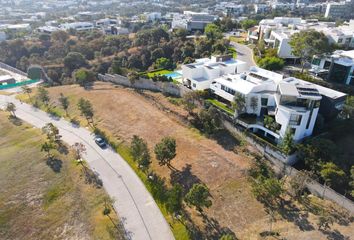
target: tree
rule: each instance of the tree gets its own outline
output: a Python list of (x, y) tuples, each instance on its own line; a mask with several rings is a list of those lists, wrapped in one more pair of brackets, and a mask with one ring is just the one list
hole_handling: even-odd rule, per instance
[(85, 68), (81, 68), (73, 72), (75, 82), (77, 83), (81, 86), (85, 87), (89, 85), (90, 84), (95, 81), (95, 75), (92, 71)]
[(229, 234), (224, 234), (218, 239), (221, 240), (235, 240), (236, 239), (233, 235)]
[(215, 41), (222, 38), (223, 36), (221, 29), (215, 24), (211, 23), (209, 24), (207, 24), (205, 28), (205, 34), (208, 40), (213, 41)]
[(197, 107), (197, 104), (196, 104), (199, 100), (200, 96), (199, 95), (196, 91), (190, 91), (183, 95), (183, 100), (184, 108), (189, 112), (187, 113), (192, 114), (194, 109)]
[(183, 190), (181, 186), (182, 185), (176, 184), (168, 191), (167, 196), (166, 206), (167, 210), (171, 213), (177, 213), (182, 209), (183, 191)]
[(331, 187), (339, 188), (342, 184), (344, 184), (346, 176), (345, 172), (332, 162), (328, 162), (328, 163), (323, 164), (321, 169), (320, 174), (322, 178), (325, 182), (327, 184)]
[(50, 101), (49, 92), (43, 87), (39, 87), (37, 93), (37, 98), (48, 107), (49, 101)]
[(296, 175), (292, 177), (290, 181), (290, 185), (292, 193), (295, 198), (295, 199), (300, 200), (306, 187), (306, 183), (309, 179), (309, 176), (307, 171), (305, 170), (300, 170)]
[(254, 181), (252, 185), (252, 191), (256, 198), (260, 200), (265, 202), (271, 206), (274, 205), (275, 201), (279, 198), (284, 191), (284, 183), (276, 178), (272, 177), (268, 178), (262, 177), (260, 177)]
[(139, 167), (140, 167), (144, 170), (146, 170), (148, 169), (151, 162), (150, 159), (151, 159), (146, 141), (136, 135), (134, 135), (132, 140), (130, 149), (133, 159), (137, 162)]
[(155, 62), (156, 69), (157, 68), (167, 69), (171, 69), (173, 68), (172, 63), (169, 59), (162, 57), (163, 58), (158, 58)]
[(129, 81), (132, 87), (133, 86), (134, 86), (136, 81), (139, 80), (139, 76), (137, 72), (132, 72), (128, 73), (128, 77), (127, 75)]
[(68, 114), (68, 110), (70, 103), (68, 97), (64, 96), (63, 93), (60, 93), (59, 101), (62, 107), (65, 111), (66, 113), (67, 116)]
[(245, 20), (244, 20), (240, 22), (243, 29), (246, 30), (247, 30), (252, 27), (256, 25), (257, 25), (257, 21), (252, 19), (247, 19)]
[(32, 93), (32, 89), (25, 85), (24, 84), (21, 88), (23, 93), (26, 94), (27, 94), (28, 97), (31, 102), (32, 102), (31, 97), (30, 93), (31, 94)]
[(47, 141), (41, 145), (41, 150), (42, 152), (46, 152), (47, 153), (47, 157), (50, 158), (52, 157), (51, 152), (51, 150), (54, 150), (56, 148), (54, 144), (52, 142), (48, 141)]
[(172, 159), (176, 156), (176, 141), (174, 138), (170, 137), (164, 137), (160, 142), (155, 145), (154, 151), (156, 155), (156, 159), (158, 160), (160, 165), (166, 165), (169, 167), (171, 166), (170, 163)]
[(303, 72), (305, 64), (311, 60), (314, 55), (320, 55), (331, 51), (331, 49), (327, 37), (322, 32), (318, 32), (314, 30), (303, 30), (293, 34), (290, 38), (289, 45), (291, 46), (293, 55), (300, 58), (302, 68), (301, 72)]
[(86, 153), (86, 148), (84, 144), (77, 142), (76, 143), (71, 146), (71, 147), (73, 150), (74, 151), (76, 160), (80, 160), (81, 159), (83, 154)]
[(72, 71), (79, 68), (84, 67), (88, 65), (86, 60), (84, 56), (80, 53), (76, 52), (69, 52), (65, 58), (64, 59), (64, 67)]
[(349, 184), (351, 188), (351, 192), (350, 193), (353, 198), (354, 196), (354, 165), (353, 165), (350, 170), (350, 180)]
[(334, 221), (333, 217), (329, 214), (322, 210), (318, 219), (317, 226), (318, 224), (318, 230), (322, 230), (320, 229), (326, 230), (330, 228), (330, 225), (333, 225)]
[(280, 58), (276, 57), (266, 57), (262, 58), (257, 62), (259, 67), (269, 70), (273, 71), (277, 70), (281, 70), (284, 66), (284, 60)]
[(194, 184), (187, 194), (186, 193), (185, 199), (186, 203), (190, 205), (195, 206), (198, 211), (201, 212), (203, 207), (209, 208), (212, 204), (212, 201), (209, 199), (210, 195), (209, 190), (205, 185), (201, 184)]
[(48, 141), (52, 143), (58, 143), (61, 139), (62, 136), (59, 133), (59, 129), (51, 123), (47, 123), (43, 128), (42, 126), (42, 132), (46, 134)]
[(240, 114), (243, 110), (244, 111), (246, 105), (245, 96), (242, 94), (238, 92), (236, 92), (233, 100), (235, 100), (232, 103), (233, 108), (235, 111), (236, 116)]
[(256, 97), (251, 97), (250, 102), (250, 107), (252, 108), (253, 112), (253, 113), (257, 114), (258, 108), (258, 98)]
[(67, 32), (63, 31), (56, 31), (52, 33), (51, 36), (51, 40), (53, 41), (57, 41), (63, 43), (69, 38), (69, 34)]
[(93, 121), (94, 111), (92, 105), (90, 101), (83, 98), (80, 98), (77, 105), (81, 113), (86, 119), (88, 122), (89, 123)]
[(199, 126), (202, 130), (202, 131), (209, 135), (214, 133), (221, 128), (221, 118), (219, 113), (215, 107), (212, 106), (207, 109), (202, 109), (198, 115), (197, 121), (197, 125), (201, 125)]
[(342, 114), (345, 120), (346, 119), (354, 119), (354, 96), (350, 96), (348, 95), (346, 99), (345, 105), (343, 107)]
[(293, 139), (293, 135), (290, 130), (291, 129), (287, 129), (287, 130), (282, 141), (280, 145), (280, 147), (284, 153), (288, 155), (292, 153), (295, 149), (295, 144)]
[(15, 110), (16, 112), (16, 105), (14, 103), (10, 102), (8, 103), (7, 103), (6, 107), (6, 111), (10, 112), (11, 114), (11, 116), (16, 117)]

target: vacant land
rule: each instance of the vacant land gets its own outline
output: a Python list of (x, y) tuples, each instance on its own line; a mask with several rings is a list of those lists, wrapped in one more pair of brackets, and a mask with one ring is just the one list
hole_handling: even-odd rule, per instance
[[(73, 104), (69, 110), (70, 117), (78, 116), (76, 104), (79, 97), (87, 98), (92, 102), (95, 110), (95, 117), (98, 127), (108, 132), (119, 142), (129, 144), (133, 135), (138, 135), (147, 141), (152, 152), (153, 147), (163, 136), (173, 136), (177, 141), (177, 156), (171, 163), (176, 170), (171, 170), (166, 167), (160, 167), (154, 159), (151, 167), (169, 183), (179, 183), (188, 188), (194, 183), (203, 182), (210, 188), (212, 197), (213, 205), (210, 209), (206, 210), (204, 217), (192, 209), (188, 210), (195, 225), (196, 236), (201, 233), (210, 239), (217, 239), (221, 232), (233, 231), (239, 239), (261, 239), (260, 233), (269, 230), (269, 217), (264, 206), (253, 197), (249, 181), (247, 179), (247, 170), (252, 162), (252, 158), (242, 153), (238, 141), (225, 133), (220, 135), (214, 139), (207, 138), (186, 124), (187, 113), (179, 106), (173, 104), (161, 94), (148, 92), (139, 92), (114, 86), (106, 83), (96, 83), (94, 87), (88, 90), (75, 86), (65, 86), (49, 88), (49, 90), (54, 106), (61, 92), (67, 95)], [(279, 231), (282, 238), (291, 239), (325, 239), (332, 236), (340, 236), (344, 239), (354, 235), (353, 224), (346, 222), (347, 226), (334, 224), (330, 232), (318, 231), (316, 223), (318, 217), (311, 213), (305, 208), (289, 204), (276, 216), (276, 220), (273, 224), (273, 230)], [(315, 206), (322, 206), (327, 204), (321, 201), (315, 201)], [(64, 113), (58, 105), (57, 112)]]
[(107, 197), (103, 189), (86, 184), (82, 166), (73, 161), (70, 153), (54, 153), (54, 158), (50, 160), (40, 151), (40, 147), (44, 140), (40, 131), (18, 120), (10, 121), (5, 113), (0, 112), (0, 223), (0, 239), (24, 239), (28, 240), (51, 239), (122, 239), (120, 232), (113, 224), (117, 224), (117, 217), (113, 210), (110, 215), (111, 219), (103, 215), (104, 201)]

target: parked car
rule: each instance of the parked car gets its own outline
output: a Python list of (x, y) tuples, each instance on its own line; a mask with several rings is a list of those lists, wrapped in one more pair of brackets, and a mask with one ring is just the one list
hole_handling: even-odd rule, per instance
[(102, 137), (98, 136), (96, 136), (95, 139), (96, 144), (102, 148), (106, 148), (107, 147), (107, 143), (106, 142)]

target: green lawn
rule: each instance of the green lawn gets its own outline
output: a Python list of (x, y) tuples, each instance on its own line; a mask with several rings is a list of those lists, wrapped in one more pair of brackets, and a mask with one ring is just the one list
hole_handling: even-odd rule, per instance
[(147, 73), (146, 75), (150, 78), (151, 78), (157, 75), (162, 75), (172, 73), (173, 71), (162, 69), (164, 70), (152, 71)]
[(220, 109), (231, 115), (234, 115), (234, 111), (229, 107), (225, 104), (215, 99), (207, 99), (207, 102), (211, 103), (211, 104)]
[(228, 50), (231, 54), (232, 53), (234, 59), (238, 58), (237, 57), (237, 52), (235, 48), (233, 47), (229, 47)]
[[(57, 235), (64, 239), (123, 239), (108, 217), (102, 214), (106, 192), (101, 188), (97, 188), (85, 182), (83, 167), (77, 164), (70, 153), (53, 152), (53, 160), (49, 161), (44, 153), (40, 151), (41, 144), (45, 141), (41, 131), (19, 120), (9, 120), (7, 114), (0, 112), (0, 186), (0, 239), (25, 239), (29, 240), (44, 239), (50, 239)], [(110, 216), (117, 223), (117, 217), (113, 211)]]
[[(190, 239), (188, 231), (185, 225), (183, 225), (180, 221), (176, 220), (173, 219), (171, 214), (167, 211), (165, 205), (155, 199), (155, 200), (161, 211), (164, 216), (169, 224), (176, 240), (188, 240)], [(126, 145), (122, 144), (119, 144), (117, 148), (117, 152), (120, 154), (136, 173), (140, 178), (141, 179), (148, 190), (151, 191), (148, 181), (147, 175), (140, 170), (137, 165), (134, 161), (132, 157), (130, 152), (130, 148)]]

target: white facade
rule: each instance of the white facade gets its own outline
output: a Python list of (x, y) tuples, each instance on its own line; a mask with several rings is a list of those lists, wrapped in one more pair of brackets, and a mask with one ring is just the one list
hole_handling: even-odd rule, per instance
[[(251, 67), (248, 72), (237, 74), (228, 74), (213, 80), (210, 88), (215, 95), (229, 102), (232, 102), (236, 93), (238, 93), (245, 97), (245, 106), (244, 113), (256, 115), (257, 119), (254, 123), (247, 124), (247, 128), (251, 129), (256, 132), (260, 131), (266, 136), (271, 137), (277, 142), (281, 142), (287, 131), (291, 131), (294, 140), (299, 141), (304, 138), (312, 135), (313, 130), (319, 110), (322, 93), (327, 96), (334, 95), (341, 97), (346, 95), (345, 94), (295, 78), (289, 78), (283, 79), (282, 75), (256, 67)], [(266, 128), (262, 120), (267, 115), (273, 117), (276, 124), (276, 130)]]
[(212, 57), (211, 59), (207, 58), (197, 59), (195, 63), (188, 64), (182, 65), (182, 72), (183, 80), (184, 84), (194, 90), (204, 90), (209, 89), (210, 85), (214, 79), (226, 74), (233, 74), (242, 72), (246, 70), (246, 63), (241, 61), (230, 58)]
[(205, 26), (210, 23), (211, 23), (217, 19), (217, 16), (211, 15), (210, 14), (201, 12), (201, 13), (194, 12), (188, 11), (184, 11), (184, 14), (174, 14), (173, 17), (172, 24), (171, 22), (172, 29), (183, 28), (189, 31), (195, 31), (199, 30), (200, 31), (204, 31)]
[(90, 22), (74, 22), (72, 23), (65, 23), (60, 25), (61, 28), (65, 30), (73, 29), (77, 31), (85, 31), (94, 29), (94, 24)]
[(287, 59), (292, 58), (297, 58), (292, 53), (292, 49), (289, 43), (291, 35), (298, 31), (286, 31), (288, 32), (280, 31), (272, 31), (269, 38), (263, 40), (270, 46), (277, 49), (277, 53), (278, 57)]

